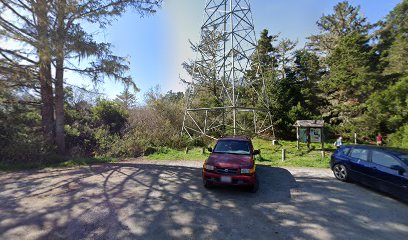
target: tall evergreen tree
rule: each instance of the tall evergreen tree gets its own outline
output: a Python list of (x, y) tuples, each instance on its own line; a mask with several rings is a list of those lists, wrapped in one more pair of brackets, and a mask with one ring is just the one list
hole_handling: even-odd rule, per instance
[[(221, 32), (213, 31), (204, 31), (201, 36), (201, 40), (199, 44), (194, 44), (190, 42), (191, 48), (195, 53), (205, 55), (205, 58), (194, 60), (189, 60), (182, 63), (182, 65), (185, 70), (194, 80), (194, 86), (188, 86), (194, 88), (195, 94), (195, 99), (191, 99), (193, 105), (204, 107), (217, 107), (222, 106), (225, 100), (225, 92), (221, 90), (220, 83), (227, 87), (229, 87), (227, 82), (219, 78), (217, 66), (217, 56), (224, 45), (225, 36)], [(189, 84), (184, 79), (180, 79), (183, 83)]]
[[(96, 82), (103, 81), (104, 75), (122, 82), (131, 83), (131, 78), (125, 74), (129, 68), (126, 59), (112, 54), (109, 43), (97, 43), (93, 38), (81, 25), (85, 22), (96, 24), (103, 28), (110, 24), (112, 19), (119, 16), (128, 8), (134, 8), (141, 14), (155, 12), (156, 7), (160, 5), (161, 0), (104, 0), (100, 1), (90, 0), (60, 0), (46, 1), (42, 0), (34, 1), (25, 0), (19, 1), (1, 0), (2, 5), (0, 17), (0, 34), (5, 40), (14, 41), (18, 46), (27, 46), (19, 50), (0, 48), (2, 59), (8, 66), (14, 66), (19, 75), (25, 72), (29, 63), (33, 78), (41, 85), (39, 90), (42, 106), (42, 122), (44, 133), (51, 144), (55, 138), (60, 152), (64, 152), (65, 147), (64, 140), (64, 71), (75, 71), (87, 76)], [(79, 64), (71, 64), (76, 60), (80, 60), (87, 57), (90, 62), (86, 68), (80, 68)], [(10, 80), (14, 81), (12, 74), (2, 74)], [(51, 76), (52, 66), (55, 66), (55, 76)], [(53, 81), (56, 85), (53, 90)], [(54, 123), (54, 113), (56, 119)]]
[(136, 105), (137, 100), (135, 92), (136, 93), (140, 91), (135, 85), (133, 88), (132, 88), (130, 84), (125, 84), (124, 90), (119, 94), (121, 95), (117, 95), (116, 100), (117, 103), (124, 108), (124, 109), (129, 110), (135, 107)]
[(408, 0), (403, 0), (378, 24), (379, 28), (376, 33), (377, 40), (374, 48), (379, 57), (380, 61), (378, 68), (381, 74), (380, 79), (381, 88), (372, 94), (367, 102), (367, 110), (363, 117), (364, 129), (368, 135), (373, 135), (380, 131), (385, 134), (391, 134), (393, 143), (399, 145), (396, 143), (403, 141), (406, 134), (406, 129), (408, 129), (408, 73), (408, 40), (407, 36), (408, 32)]
[(246, 76), (253, 84), (253, 88), (249, 89), (241, 90), (243, 93), (241, 101), (251, 106), (257, 106), (260, 108), (264, 108), (265, 101), (267, 105), (269, 105), (269, 101), (268, 97), (263, 96), (262, 94), (266, 94), (265, 89), (262, 89), (261, 83), (265, 83), (265, 88), (267, 83), (266, 82), (271, 75), (276, 75), (277, 69), (278, 69), (277, 46), (274, 46), (279, 36), (277, 35), (269, 35), (269, 31), (265, 28), (261, 33), (260, 39), (258, 41), (255, 52), (251, 57), (251, 68), (247, 71)]
[(372, 28), (371, 24), (367, 23), (366, 18), (361, 15), (359, 6), (355, 7), (345, 1), (337, 4), (334, 8), (334, 13), (327, 15), (323, 15), (317, 23), (320, 30), (320, 34), (311, 36), (309, 44), (312, 48), (319, 56), (323, 74), (319, 82), (319, 86), (323, 94), (324, 99), (327, 103), (326, 107), (322, 108), (323, 117), (332, 124), (339, 125), (339, 131), (352, 131), (354, 124), (364, 111), (365, 102), (369, 96), (377, 87), (377, 79), (375, 55), (373, 50), (369, 43), (370, 39), (367, 32)]
[[(87, 75), (96, 82), (101, 81), (105, 75), (117, 81), (123, 82), (127, 85), (133, 84), (131, 78), (126, 73), (129, 69), (126, 59), (112, 54), (110, 50), (110, 44), (102, 43), (96, 43), (91, 35), (84, 30), (81, 24), (83, 22), (98, 23), (100, 28), (104, 28), (111, 23), (111, 19), (121, 15), (128, 8), (135, 8), (140, 14), (151, 13), (155, 12), (155, 8), (160, 4), (161, 0), (109, 0), (89, 1), (55, 0), (54, 18), (55, 23), (53, 43), (55, 47), (56, 61), (55, 101), (56, 111), (56, 142), (61, 152), (64, 152), (64, 99), (63, 92), (64, 70), (68, 69), (74, 71)], [(90, 62), (89, 67), (82, 69), (76, 66), (65, 67), (65, 60), (69, 58), (80, 59), (84, 57), (96, 57)]]
[(381, 69), (384, 75), (389, 75), (391, 78), (391, 82), (395, 82), (395, 77), (408, 75), (408, 4), (408, 0), (403, 0), (386, 16), (384, 20), (379, 22), (380, 27), (376, 33), (378, 42), (375, 46), (376, 51), (379, 53), (381, 61), (380, 71)]
[(292, 114), (292, 122), (301, 118), (320, 118), (320, 113), (324, 108), (325, 104), (319, 84), (321, 82), (322, 76), (324, 72), (321, 67), (319, 59), (317, 55), (311, 51), (307, 49), (303, 49), (301, 50), (297, 50), (294, 55), (294, 73), (297, 85), (300, 93), (296, 99), (297, 105), (293, 107), (293, 111), (299, 112), (296, 114)]
[[(4, 77), (3, 81), (9, 82), (5, 85), (14, 88), (16, 82), (21, 87), (32, 87), (39, 92), (41, 100), (41, 104), (42, 126), (44, 135), (51, 144), (53, 140), (54, 130), (54, 115), (53, 94), (51, 70), (52, 52), (49, 36), (49, 28), (50, 21), (48, 17), (50, 10), (49, 4), (45, 0), (31, 1), (21, 1), (1, 0), (0, 17), (0, 36), (5, 41), (13, 41), (19, 48), (13, 48), (6, 46), (0, 47), (0, 51), (1, 59), (4, 65), (2, 77)], [(22, 77), (23, 81), (16, 79), (15, 76)]]
[(354, 118), (358, 117), (363, 113), (365, 102), (373, 91), (375, 91), (377, 82), (374, 67), (371, 62), (372, 56), (371, 48), (368, 44), (368, 40), (367, 36), (356, 33), (342, 38), (339, 44), (327, 58), (327, 63), (330, 69), (321, 82), (320, 86), (330, 104), (325, 113), (325, 117), (329, 118), (331, 123), (347, 125), (352, 122)]
[(257, 101), (258, 107), (263, 107), (266, 101), (271, 115), (275, 130), (275, 134), (279, 137), (285, 136), (290, 129), (292, 124), (289, 118), (288, 113), (296, 103), (296, 97), (298, 97), (299, 90), (296, 85), (296, 81), (294, 71), (294, 50), (296, 43), (286, 39), (278, 40), (279, 35), (269, 35), (268, 30), (263, 30), (257, 45), (257, 50), (252, 59), (252, 67), (246, 76), (250, 79), (256, 79), (262, 77), (265, 84), (265, 89), (261, 89), (262, 86), (257, 86), (258, 93), (262, 93), (266, 96), (261, 95), (259, 99), (256, 99), (257, 95), (246, 89), (246, 97), (247, 101)]
[(310, 46), (314, 48), (314, 50), (324, 55), (330, 54), (335, 48), (342, 38), (352, 33), (357, 32), (362, 34), (366, 34), (371, 27), (371, 25), (367, 23), (367, 19), (361, 15), (360, 10), (360, 6), (355, 7), (351, 5), (348, 1), (344, 1), (337, 4), (334, 8), (334, 12), (328, 15), (324, 15), (317, 21), (317, 25), (321, 33), (309, 37), (310, 42)]

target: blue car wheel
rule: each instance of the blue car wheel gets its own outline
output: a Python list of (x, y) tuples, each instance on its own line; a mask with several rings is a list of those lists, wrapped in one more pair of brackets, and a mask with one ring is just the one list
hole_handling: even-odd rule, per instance
[(347, 181), (348, 179), (348, 171), (347, 167), (342, 164), (337, 164), (333, 167), (333, 171), (336, 178), (341, 181)]

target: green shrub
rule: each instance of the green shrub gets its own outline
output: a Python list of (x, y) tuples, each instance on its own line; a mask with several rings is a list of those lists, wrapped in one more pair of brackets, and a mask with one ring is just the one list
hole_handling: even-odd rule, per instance
[(66, 140), (70, 154), (77, 157), (104, 156), (113, 157), (134, 156), (141, 151), (139, 145), (134, 146), (135, 142), (132, 142), (132, 139), (127, 139), (123, 136), (127, 125), (128, 113), (113, 101), (98, 99), (95, 106), (83, 101), (73, 104), (66, 104), (66, 124), (65, 128), (66, 134)]
[(12, 105), (0, 108), (0, 162), (16, 164), (22, 164), (40, 162), (44, 160), (48, 156), (52, 154), (52, 148), (46, 144), (46, 142), (42, 136), (40, 124), (41, 119), (38, 109), (21, 106)]
[(115, 134), (119, 134), (126, 126), (128, 114), (124, 109), (120, 107), (120, 105), (113, 101), (104, 100), (98, 99), (96, 106), (92, 107), (92, 112), (94, 120), (97, 125), (103, 125), (108, 127), (110, 133)]
[(408, 149), (408, 124), (406, 124), (394, 133), (389, 135), (388, 137), (388, 141), (387, 146), (390, 146), (395, 147)]

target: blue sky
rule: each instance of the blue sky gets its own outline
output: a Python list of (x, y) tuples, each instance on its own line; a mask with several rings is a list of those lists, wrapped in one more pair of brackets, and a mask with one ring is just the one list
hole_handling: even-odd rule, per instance
[[(198, 42), (205, 0), (166, 0), (156, 14), (142, 18), (134, 11), (130, 10), (110, 26), (104, 33), (97, 36), (97, 40), (110, 42), (114, 45), (113, 52), (117, 55), (129, 57), (131, 70), (130, 74), (141, 91), (138, 96), (141, 101), (145, 92), (156, 85), (160, 85), (163, 92), (170, 90), (183, 92), (184, 88), (180, 83), (179, 76), (187, 76), (181, 66), (182, 62), (190, 58), (194, 60), (195, 54), (190, 50), (189, 39), (194, 42)], [(333, 0), (251, 0), (251, 4), (255, 27), (258, 34), (264, 29), (268, 29), (272, 34), (281, 33), (281, 37), (285, 37), (299, 42), (298, 47), (303, 47), (307, 37), (318, 32), (315, 22), (324, 14), (331, 13), (334, 5), (339, 1)], [(363, 15), (367, 17), (370, 22), (375, 22), (381, 19), (401, 1), (399, 0), (350, 0), (351, 5), (360, 5)], [(111, 81), (107, 81), (99, 87), (109, 98), (113, 98), (123, 90), (123, 85)], [(82, 79), (68, 75), (68, 82), (81, 85), (93, 85)]]

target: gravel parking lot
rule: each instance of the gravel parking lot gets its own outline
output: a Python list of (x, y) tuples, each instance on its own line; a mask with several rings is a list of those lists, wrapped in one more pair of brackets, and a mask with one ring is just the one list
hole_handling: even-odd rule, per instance
[(329, 169), (289, 169), (259, 166), (257, 170), (260, 178), (260, 190), (254, 194), (242, 189), (216, 188), (208, 191), (201, 184), (201, 162), (191, 161), (161, 161), (131, 160), (123, 163), (66, 169), (53, 169), (12, 173), (0, 173), (0, 239), (325, 239), (408, 239), (408, 205), (366, 188), (353, 184), (342, 183), (334, 179)]

